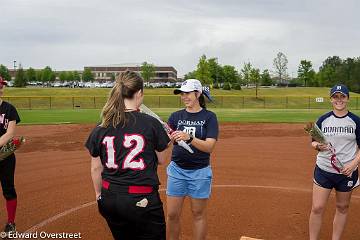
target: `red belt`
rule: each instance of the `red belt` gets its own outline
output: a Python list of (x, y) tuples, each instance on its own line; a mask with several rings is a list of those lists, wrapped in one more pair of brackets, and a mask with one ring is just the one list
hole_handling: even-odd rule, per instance
[(117, 191), (118, 192), (126, 192), (132, 194), (145, 194), (150, 193), (155, 189), (151, 186), (135, 186), (137, 185), (129, 186), (124, 186), (115, 184), (111, 184), (111, 183), (105, 180), (102, 180), (102, 186), (104, 189)]

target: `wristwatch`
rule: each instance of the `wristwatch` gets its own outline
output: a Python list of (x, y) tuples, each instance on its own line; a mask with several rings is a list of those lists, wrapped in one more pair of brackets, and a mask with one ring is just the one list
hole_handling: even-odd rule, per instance
[(190, 144), (193, 140), (193, 136), (191, 135), (188, 136), (191, 137), (187, 140), (186, 141), (187, 144)]

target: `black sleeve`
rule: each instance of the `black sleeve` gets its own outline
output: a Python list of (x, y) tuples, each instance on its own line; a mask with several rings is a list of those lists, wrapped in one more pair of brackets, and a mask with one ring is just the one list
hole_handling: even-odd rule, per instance
[(20, 122), (20, 118), (16, 109), (14, 106), (10, 105), (9, 114), (9, 121), (14, 121), (15, 119), (16, 123), (18, 123)]
[(99, 141), (98, 137), (99, 135), (98, 133), (99, 127), (96, 127), (90, 134), (85, 144), (85, 146), (88, 150), (91, 156), (94, 157), (98, 157), (100, 156)]
[(170, 139), (163, 127), (161, 123), (158, 120), (154, 119), (154, 137), (155, 135), (154, 143), (154, 147), (156, 151), (160, 152), (164, 151), (167, 147), (170, 141)]

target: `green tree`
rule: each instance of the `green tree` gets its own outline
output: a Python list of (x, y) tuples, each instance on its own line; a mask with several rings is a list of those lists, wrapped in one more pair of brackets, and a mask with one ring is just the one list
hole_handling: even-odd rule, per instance
[(81, 77), (79, 73), (77, 71), (73, 71), (72, 74), (74, 83), (73, 86), (76, 87), (80, 87), (79, 82), (81, 81)]
[(56, 75), (51, 68), (52, 67), (46, 66), (42, 71), (41, 80), (44, 86), (46, 83), (49, 86), (51, 82), (54, 82), (56, 78)]
[(209, 67), (209, 64), (207, 60), (205, 55), (202, 55), (199, 60), (198, 64), (197, 65), (196, 75), (196, 79), (200, 80), (203, 84), (212, 84), (212, 80)]
[(310, 86), (314, 86), (315, 84), (315, 71), (313, 70), (311, 61), (303, 60), (302, 59), (298, 68), (298, 79), (303, 83), (305, 87)]
[(260, 83), (260, 70), (256, 68), (252, 68), (250, 72), (250, 82), (255, 85), (256, 98), (258, 98), (258, 87)]
[(343, 61), (339, 56), (333, 56), (326, 58), (321, 67), (320, 66), (320, 70), (323, 70), (321, 69), (327, 66), (331, 66), (330, 67), (335, 70), (338, 67), (342, 65)]
[(67, 81), (73, 82), (74, 80), (74, 78), (73, 71), (68, 71), (67, 74)]
[(351, 58), (347, 58), (343, 61), (342, 65), (339, 70), (339, 74), (338, 78), (341, 79), (343, 79), (344, 83), (351, 88), (354, 82), (353, 80), (355, 80), (355, 83), (357, 79), (358, 81), (358, 77), (356, 80), (354, 78), (355, 68), (356, 62), (355, 64), (355, 59)]
[(337, 56), (332, 56), (327, 58), (319, 69), (319, 72), (315, 76), (316, 81), (319, 86), (325, 86), (330, 87), (335, 84), (342, 83), (348, 86), (351, 91), (360, 92), (360, 58), (347, 58), (344, 60)]
[(223, 83), (224, 81), (224, 75), (222, 66), (218, 64), (218, 62), (217, 58), (212, 58), (208, 59), (209, 70), (212, 81), (214, 84), (214, 85), (219, 83)]
[(37, 80), (36, 76), (36, 72), (33, 68), (29, 67), (31, 68), (27, 69), (25, 74), (26, 76), (27, 83), (32, 82), (36, 82)]
[(189, 79), (196, 79), (196, 70), (195, 70), (191, 72), (188, 72), (188, 73), (184, 75), (184, 80)]
[(240, 78), (238, 73), (234, 66), (229, 65), (225, 65), (222, 67), (224, 82), (235, 83), (239, 83), (239, 80)]
[(81, 81), (81, 77), (79, 73), (77, 71), (73, 71), (73, 80), (76, 82), (80, 82)]
[(360, 57), (354, 59), (354, 66), (352, 72), (353, 72), (350, 84), (351, 86), (352, 91), (359, 93), (360, 93), (360, 80), (359, 82), (360, 76)]
[(275, 58), (274, 57), (273, 63), (275, 70), (275, 72), (278, 78), (279, 83), (282, 84), (284, 83), (287, 76), (287, 67), (288, 61), (286, 55), (281, 52), (279, 52)]
[(274, 83), (273, 82), (268, 69), (267, 69), (263, 70), (263, 71), (260, 77), (261, 81), (261, 85), (266, 86), (270, 86)]
[(85, 68), (83, 74), (82, 78), (84, 82), (92, 82), (94, 80), (94, 76), (89, 68)]
[(150, 82), (151, 80), (151, 78), (155, 77), (155, 71), (156, 69), (154, 65), (152, 64), (150, 64), (145, 61), (145, 62), (142, 63), (141, 68), (141, 75), (145, 82)]
[(250, 82), (250, 75), (252, 68), (252, 66), (250, 62), (246, 63), (244, 63), (242, 70), (241, 68), (243, 82), (248, 88), (248, 86)]
[(62, 82), (62, 83), (68, 80), (68, 75), (66, 71), (62, 71), (61, 73), (60, 71), (59, 78), (60, 82)]
[[(338, 83), (339, 79), (337, 77), (337, 73), (338, 69), (342, 66), (343, 62), (341, 58), (337, 56), (333, 56), (327, 58), (320, 67), (319, 70), (319, 77), (318, 75), (320, 86), (325, 86), (330, 87), (337, 83)], [(340, 80), (341, 82), (344, 80)]]
[(16, 76), (14, 82), (14, 87), (25, 87), (27, 85), (25, 73), (22, 67), (21, 65), (17, 71)]
[(42, 82), (42, 77), (43, 71), (41, 70), (37, 70), (35, 71), (36, 73), (36, 81), (41, 82)]
[(11, 77), (9, 71), (7, 67), (3, 65), (0, 65), (0, 75), (3, 79), (7, 81), (11, 81)]
[(57, 77), (57, 73), (53, 71), (52, 72), (50, 76), (50, 79), (49, 84), (50, 86), (50, 83), (56, 82), (55, 81)]

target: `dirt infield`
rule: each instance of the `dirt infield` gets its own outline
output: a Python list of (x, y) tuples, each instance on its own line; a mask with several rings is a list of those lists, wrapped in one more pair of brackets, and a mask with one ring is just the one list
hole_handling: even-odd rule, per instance
[[(223, 124), (220, 129), (221, 133), (212, 161), (214, 176), (214, 185), (208, 213), (209, 229), (208, 239), (231, 239), (238, 240), (243, 236), (268, 240), (307, 239), (307, 224), (311, 201), (312, 175), (315, 153), (309, 146), (309, 139), (303, 131), (303, 125), (297, 124)], [(90, 159), (83, 145), (93, 125), (52, 125), (50, 126), (19, 126), (18, 134), (27, 137), (27, 143), (17, 154), (16, 182), (18, 197), (17, 225), (20, 232), (31, 231), (53, 233), (81, 233), (82, 239), (112, 239), (104, 221), (98, 213), (94, 200), (94, 194), (90, 174)], [(349, 219), (344, 238), (348, 240), (360, 240), (359, 226), (360, 198), (359, 190), (355, 190), (351, 205)], [(332, 196), (324, 220), (322, 239), (330, 239), (334, 209), (334, 197)], [(188, 200), (186, 201), (185, 210), (182, 217), (183, 227), (182, 239), (191, 239), (191, 219)], [(4, 199), (0, 198), (0, 224), (4, 224), (6, 220), (5, 216)], [(163, 190), (166, 183), (165, 166), (159, 166), (159, 173)], [(166, 206), (164, 191), (161, 194)]]

